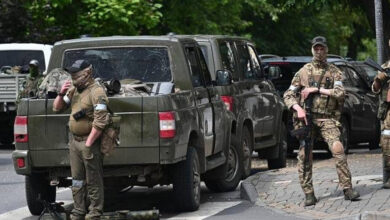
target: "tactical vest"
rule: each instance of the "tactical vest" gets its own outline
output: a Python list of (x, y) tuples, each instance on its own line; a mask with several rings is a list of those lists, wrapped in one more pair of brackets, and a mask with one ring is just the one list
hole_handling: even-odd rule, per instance
[[(304, 78), (306, 82), (302, 82), (303, 87), (318, 87), (326, 89), (334, 89), (334, 73), (331, 72), (329, 64), (327, 64), (325, 68), (315, 68), (313, 64), (309, 63), (309, 64), (305, 65), (306, 70), (307, 76), (300, 78)], [(313, 95), (313, 106), (311, 110), (314, 118), (319, 118), (324, 117), (328, 118), (340, 117), (340, 107), (342, 104), (336, 98), (318, 93)], [(304, 106), (304, 101), (301, 97), (301, 106)], [(324, 74), (322, 78), (321, 82), (319, 82), (322, 74)]]
[[(389, 87), (389, 82), (388, 84), (389, 77), (387, 77), (382, 83), (381, 88), (381, 92), (379, 96), (379, 102), (377, 118), (381, 120), (384, 120), (387, 114), (388, 106), (389, 108), (389, 103), (387, 102), (387, 98)], [(390, 66), (390, 61), (389, 61), (382, 65), (382, 68), (389, 68)]]

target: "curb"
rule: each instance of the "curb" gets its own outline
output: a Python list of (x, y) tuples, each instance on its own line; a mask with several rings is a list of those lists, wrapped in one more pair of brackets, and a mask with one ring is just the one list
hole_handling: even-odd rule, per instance
[(250, 201), (253, 205), (254, 204), (257, 202), (258, 198), (258, 194), (255, 187), (250, 181), (245, 181), (248, 180), (248, 179), (250, 178), (246, 179), (241, 182), (240, 191), (240, 197), (241, 199)]

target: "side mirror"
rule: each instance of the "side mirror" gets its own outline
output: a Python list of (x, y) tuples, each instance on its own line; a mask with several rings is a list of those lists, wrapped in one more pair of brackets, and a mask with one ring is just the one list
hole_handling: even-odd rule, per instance
[(228, 70), (217, 70), (216, 73), (216, 84), (219, 86), (228, 85), (232, 84), (232, 73)]
[(272, 80), (277, 79), (281, 77), (281, 70), (279, 66), (269, 66), (268, 71), (268, 79)]

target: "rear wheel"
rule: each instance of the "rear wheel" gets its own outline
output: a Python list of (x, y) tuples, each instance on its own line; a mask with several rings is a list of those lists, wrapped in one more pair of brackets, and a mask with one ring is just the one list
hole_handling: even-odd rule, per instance
[(241, 166), (242, 156), (239, 142), (236, 136), (232, 134), (231, 138), (231, 142), (225, 165), (221, 166), (222, 167), (216, 168), (219, 172), (223, 172), (222, 177), (220, 178), (213, 178), (212, 176), (204, 180), (207, 187), (211, 190), (215, 192), (224, 192), (231, 191), (235, 190), (239, 183), (241, 179), (242, 175), (242, 168)]
[(39, 197), (41, 200), (45, 200), (50, 203), (55, 202), (56, 196), (56, 187), (50, 186), (49, 184), (49, 180), (44, 175), (32, 174), (34, 175), (26, 176), (25, 179), (25, 187), (27, 203), (29, 209), (32, 215), (40, 215), (44, 208), (43, 204), (39, 201), (38, 202)]
[(341, 130), (341, 134), (340, 138), (342, 142), (344, 149), (344, 153), (347, 154), (349, 153), (350, 141), (350, 131), (349, 124), (347, 118), (343, 117), (341, 119), (341, 123), (342, 127)]
[(277, 169), (281, 168), (286, 167), (287, 146), (287, 133), (286, 128), (284, 124), (282, 124), (279, 136), (278, 149), (279, 150), (278, 157), (274, 159), (269, 159), (267, 160), (269, 169)]
[(253, 148), (252, 137), (248, 127), (244, 126), (242, 132), (242, 134), (240, 146), (242, 151), (243, 159), (243, 166), (242, 164), (243, 170), (243, 178), (244, 178), (248, 177), (251, 173), (251, 168), (252, 152)]
[(200, 181), (201, 183), (200, 174), (200, 170), (199, 159), (195, 148), (189, 146), (186, 160), (182, 161), (175, 165), (175, 169), (173, 175), (173, 182), (174, 200), (175, 198), (177, 208), (181, 211), (194, 211), (198, 209), (200, 204)]
[(379, 132), (381, 132), (380, 127), (380, 123), (377, 119), (376, 122), (376, 130), (375, 134), (373, 138), (369, 143), (369, 149), (372, 150), (379, 148), (380, 138), (381, 133)]

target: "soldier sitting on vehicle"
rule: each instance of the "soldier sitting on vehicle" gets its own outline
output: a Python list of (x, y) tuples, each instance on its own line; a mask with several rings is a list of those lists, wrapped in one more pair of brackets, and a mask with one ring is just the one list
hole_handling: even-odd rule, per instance
[(38, 88), (41, 83), (43, 79), (43, 77), (40, 72), (39, 69), (39, 64), (37, 60), (31, 60), (29, 64), (29, 74), (26, 79), (22, 84), (22, 89), (19, 94), (19, 98), (23, 98), (36, 97), (38, 94)]

